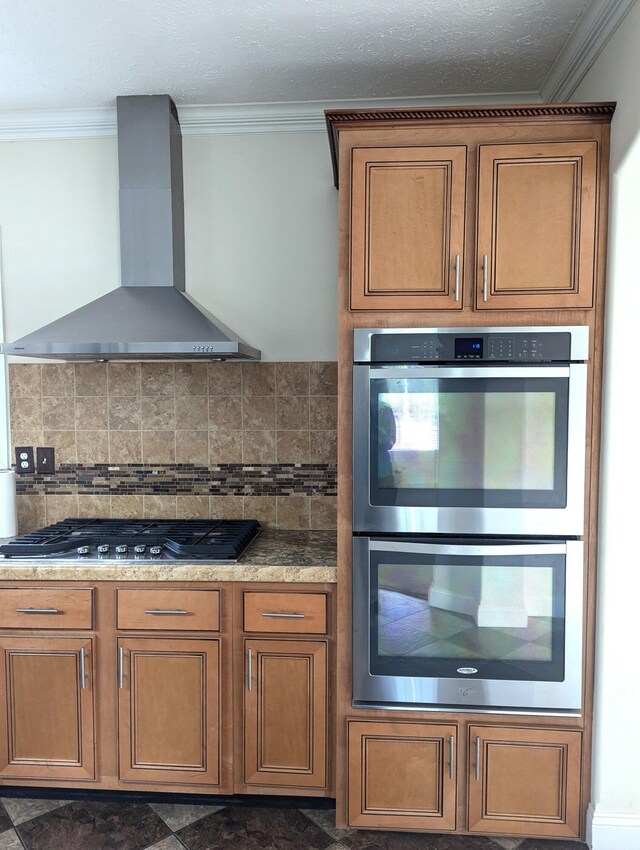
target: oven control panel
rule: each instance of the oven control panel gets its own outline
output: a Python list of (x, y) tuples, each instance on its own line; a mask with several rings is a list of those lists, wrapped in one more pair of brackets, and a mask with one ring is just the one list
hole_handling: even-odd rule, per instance
[(562, 331), (531, 329), (531, 332), (521, 331), (516, 332), (506, 328), (495, 332), (475, 332), (471, 330), (426, 333), (421, 331), (396, 333), (388, 329), (380, 333), (372, 333), (370, 338), (371, 348), (370, 362), (404, 363), (413, 362), (429, 363), (438, 362), (494, 362), (523, 363), (566, 362), (571, 360), (571, 333)]

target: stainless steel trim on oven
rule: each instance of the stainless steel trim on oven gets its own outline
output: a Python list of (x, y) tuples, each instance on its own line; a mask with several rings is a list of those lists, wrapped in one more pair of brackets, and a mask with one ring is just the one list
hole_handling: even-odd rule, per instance
[[(367, 704), (383, 707), (453, 706), (537, 709), (560, 709), (569, 711), (581, 708), (582, 697), (583, 565), (583, 542), (572, 540), (549, 543), (485, 544), (478, 540), (469, 545), (411, 541), (379, 540), (368, 537), (355, 537), (353, 543), (353, 702), (359, 705)], [(490, 556), (563, 555), (565, 560), (564, 677), (563, 681), (544, 681), (468, 678), (441, 678), (383, 675), (372, 675), (370, 654), (371, 608), (370, 556), (372, 552), (449, 556)]]
[[(356, 532), (381, 533), (436, 533), (546, 535), (579, 536), (583, 534), (584, 484), (584, 465), (586, 426), (587, 366), (583, 362), (557, 366), (425, 366), (417, 365), (395, 366), (355, 365), (353, 380), (353, 527)], [(569, 378), (567, 467), (566, 471), (567, 500), (564, 508), (459, 507), (445, 506), (373, 505), (370, 497), (371, 478), (370, 381), (376, 379), (482, 380), (492, 378), (521, 379), (544, 378)]]

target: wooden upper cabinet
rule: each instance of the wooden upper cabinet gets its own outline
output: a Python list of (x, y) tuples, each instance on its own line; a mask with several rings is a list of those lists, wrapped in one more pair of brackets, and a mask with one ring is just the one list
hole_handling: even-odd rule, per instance
[(463, 264), (466, 167), (467, 146), (436, 147), (409, 147), (353, 148), (352, 155), (351, 257), (351, 295), (350, 306), (352, 310), (461, 309)]
[(597, 170), (598, 146), (595, 140), (529, 143), (480, 145), (478, 159), (476, 309), (560, 309), (593, 307), (597, 216)]
[(471, 761), (469, 773), (468, 831), (493, 834), (576, 837), (580, 836), (580, 789), (581, 733), (577, 731), (499, 727), (471, 727), (469, 729)]
[(7, 779), (89, 780), (94, 778), (95, 759), (93, 666), (93, 641), (89, 638), (46, 637), (0, 637), (1, 666), (0, 676), (5, 688), (0, 705), (0, 777)]

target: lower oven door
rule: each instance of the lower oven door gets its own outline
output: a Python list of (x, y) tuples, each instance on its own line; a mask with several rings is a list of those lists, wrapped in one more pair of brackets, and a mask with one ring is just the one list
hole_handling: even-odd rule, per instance
[(355, 705), (453, 706), (561, 710), (575, 710), (581, 707), (582, 675), (583, 545), (580, 541), (517, 542), (485, 539), (470, 543), (357, 537), (353, 544), (353, 699)]

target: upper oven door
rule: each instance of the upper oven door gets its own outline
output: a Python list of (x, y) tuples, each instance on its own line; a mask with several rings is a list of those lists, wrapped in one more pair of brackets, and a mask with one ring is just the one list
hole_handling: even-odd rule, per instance
[(353, 509), (354, 531), (464, 534), (581, 535), (583, 531), (583, 499), (586, 414), (586, 363), (560, 366), (498, 367), (379, 366), (359, 365), (354, 366), (354, 432)]

